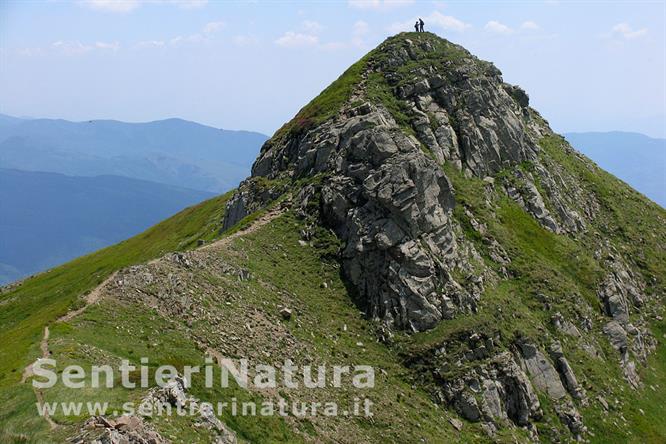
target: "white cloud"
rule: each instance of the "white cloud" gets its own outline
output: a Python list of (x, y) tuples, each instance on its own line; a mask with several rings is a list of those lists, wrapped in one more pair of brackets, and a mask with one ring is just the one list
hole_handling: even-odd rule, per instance
[(58, 40), (60, 41), (53, 42), (51, 46), (57, 51), (67, 55), (78, 55), (86, 53), (90, 51), (94, 48), (93, 46), (84, 44), (78, 41), (66, 41)]
[(202, 43), (210, 41), (214, 34), (225, 26), (225, 23), (221, 21), (214, 22), (209, 22), (202, 28), (200, 32), (189, 35), (184, 36), (180, 35), (173, 38), (168, 41), (171, 46), (178, 46), (182, 44), (195, 44)]
[(349, 46), (347, 43), (343, 42), (331, 42), (320, 45), (320, 48), (327, 51), (335, 51), (345, 49)]
[(390, 25), (387, 29), (392, 34), (409, 31), (412, 31), (416, 19), (413, 19), (402, 22), (396, 22)]
[[(25, 48), (20, 48), (16, 50), (16, 53), (21, 56), (25, 56), (29, 57), (42, 55), (44, 52), (42, 48), (36, 47), (27, 47)], [(4, 53), (7, 53), (7, 50), (3, 50)]]
[(289, 31), (283, 35), (277, 39), (276, 39), (274, 43), (282, 47), (292, 48), (297, 47), (309, 47), (317, 45), (319, 43), (319, 39), (317, 36), (309, 34), (297, 33)]
[[(448, 16), (443, 14), (438, 11), (435, 11), (427, 16), (422, 17), (424, 21), (426, 30), (431, 26), (440, 28), (444, 30), (451, 31), (461, 32), (471, 27), (472, 26), (452, 16)], [(408, 31), (412, 31), (417, 18), (416, 16), (415, 18), (403, 22), (395, 23), (389, 26), (388, 30), (393, 33)]]
[(528, 30), (536, 30), (540, 29), (539, 25), (537, 23), (528, 20), (528, 21), (523, 22), (521, 25), (521, 29)]
[(198, 33), (197, 34), (193, 34), (185, 36), (177, 36), (169, 40), (169, 44), (172, 46), (179, 46), (183, 44), (197, 44), (202, 43), (208, 41), (208, 37)]
[(169, 44), (172, 46), (178, 46), (182, 44), (195, 44), (203, 42), (208, 39), (201, 34), (193, 34), (186, 36), (177, 36), (169, 40)]
[(106, 50), (118, 51), (120, 48), (120, 44), (117, 42), (96, 42), (95, 44), (95, 48), (99, 49)]
[[(424, 21), (426, 20), (441, 28), (446, 30), (463, 31), (471, 26), (458, 19), (454, 17), (445, 15), (437, 11), (435, 11), (425, 18)], [(426, 27), (428, 24), (426, 21)]]
[(369, 27), (368, 23), (362, 20), (358, 20), (360, 21), (355, 22), (353, 26), (353, 35), (356, 36), (361, 36), (367, 34), (369, 31)]
[(620, 36), (628, 40), (634, 39), (642, 37), (646, 35), (648, 31), (645, 27), (637, 30), (631, 29), (633, 28), (626, 23), (619, 23), (612, 28), (612, 35)]
[(489, 22), (485, 25), (484, 29), (489, 32), (497, 34), (507, 35), (513, 33), (513, 29), (508, 26), (494, 20)]
[(138, 42), (135, 46), (135, 48), (143, 49), (144, 48), (163, 48), (166, 44), (167, 43), (161, 40), (151, 40), (149, 41), (142, 41)]
[(205, 25), (202, 31), (205, 34), (211, 34), (216, 32), (221, 29), (226, 25), (225, 22), (221, 21), (216, 21), (214, 22), (210, 22)]
[(81, 3), (93, 9), (103, 11), (120, 13), (124, 13), (129, 12), (137, 8), (140, 4), (140, 0), (82, 0)]
[(371, 10), (386, 10), (400, 7), (409, 5), (414, 3), (414, 0), (348, 0), (348, 6), (354, 8), (358, 9)]
[(302, 22), (302, 27), (305, 32), (315, 34), (320, 32), (323, 28), (323, 26), (318, 22), (316, 21), (306, 20)]

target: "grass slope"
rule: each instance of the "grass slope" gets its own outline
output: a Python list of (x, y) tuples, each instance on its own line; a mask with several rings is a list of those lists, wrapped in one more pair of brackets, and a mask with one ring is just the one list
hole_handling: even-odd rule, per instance
[[(174, 316), (165, 316), (141, 303), (130, 303), (110, 298), (92, 306), (70, 322), (53, 324), (49, 341), (53, 356), (62, 365), (75, 363), (85, 366), (128, 359), (137, 364), (140, 357), (148, 357), (152, 365), (171, 364), (179, 368), (187, 364), (202, 364), (204, 354), (194, 337), (204, 335), (218, 348), (234, 346), (238, 356), (263, 356), (263, 362), (279, 362), (284, 356), (294, 358), (296, 364), (329, 365), (372, 365), (376, 370), (376, 386), (360, 393), (346, 386), (341, 389), (329, 387), (323, 390), (281, 389), (279, 395), (287, 399), (336, 401), (342, 406), (350, 405), (355, 396), (366, 396), (374, 402), (372, 419), (349, 417), (328, 418), (264, 417), (222, 415), (221, 419), (238, 434), (241, 442), (442, 442), (481, 442), (485, 440), (479, 427), (471, 424), (458, 433), (448, 421), (449, 413), (434, 404), (427, 393), (413, 384), (397, 353), (377, 341), (374, 328), (351, 301), (336, 262), (330, 260), (330, 252), (336, 248), (337, 240), (323, 230), (309, 246), (300, 244), (299, 231), (306, 225), (289, 212), (254, 232), (235, 239), (224, 250), (211, 254), (232, 266), (246, 268), (251, 278), (240, 283), (235, 275), (221, 276), (206, 270), (188, 270), (196, 289), (209, 280), (214, 292), (203, 295), (201, 301), (220, 323), (210, 323), (204, 315), (197, 318), (191, 326)], [(8, 400), (13, 410), (0, 416), (5, 441), (60, 442), (75, 432), (84, 415), (57, 415), (53, 418), (60, 426), (55, 432), (49, 431), (45, 422), (34, 414), (34, 396), (27, 389)], [(140, 398), (145, 391), (119, 388), (99, 390), (72, 390), (59, 385), (44, 392), (47, 401), (91, 400), (108, 401), (113, 408), (119, 408), (124, 401)], [(193, 426), (192, 418), (150, 419), (156, 429), (175, 442), (210, 442), (210, 431)], [(207, 402), (269, 399), (273, 394), (235, 387), (207, 390), (195, 376), (192, 394)], [(253, 324), (250, 335), (246, 330), (259, 311), (270, 321), (260, 330)], [(279, 307), (286, 305), (294, 309), (294, 318), (285, 322), (278, 315)], [(215, 303), (215, 295), (226, 295), (228, 303)], [(522, 436), (520, 431), (507, 431), (507, 439)], [(286, 343), (284, 354), (274, 345)]]

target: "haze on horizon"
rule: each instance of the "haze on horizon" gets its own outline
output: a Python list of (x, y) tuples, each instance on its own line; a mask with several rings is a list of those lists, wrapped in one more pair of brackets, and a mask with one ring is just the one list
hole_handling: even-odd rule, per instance
[(12, 0), (0, 3), (0, 112), (17, 116), (63, 118), (71, 120), (107, 119), (146, 121), (177, 117), (227, 129), (246, 129), (271, 134), (348, 67), (391, 34), (411, 30), (416, 17), (424, 18), (426, 29), (463, 46), (481, 58), (494, 62), (509, 83), (519, 84), (530, 94), (531, 104), (543, 114), (557, 131), (635, 131), (654, 137), (666, 137), (666, 3), (650, 1), (626, 3), (508, 2), (419, 2), (407, 0), (353, 0), (321, 3), (295, 2), (209, 2), (205, 0), (98, 0), (67, 2), (23, 2)]

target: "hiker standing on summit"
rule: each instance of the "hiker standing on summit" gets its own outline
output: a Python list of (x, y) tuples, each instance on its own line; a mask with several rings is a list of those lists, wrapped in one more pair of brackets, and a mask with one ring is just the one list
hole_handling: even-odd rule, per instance
[(418, 19), (415, 23), (414, 27), (416, 32), (419, 32), (420, 24), (419, 20)]
[(418, 32), (424, 32), (424, 22), (420, 17), (418, 21), (419, 28)]

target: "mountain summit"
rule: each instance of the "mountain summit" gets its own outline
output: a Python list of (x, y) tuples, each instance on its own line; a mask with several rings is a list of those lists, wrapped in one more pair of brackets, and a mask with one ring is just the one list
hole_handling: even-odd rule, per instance
[[(295, 184), (301, 184), (294, 197), (294, 205), (312, 225), (321, 224), (335, 232), (342, 245), (340, 257), (344, 277), (367, 316), (385, 327), (420, 332), (457, 318), (481, 312), (488, 298), (507, 287), (541, 307), (532, 322), (515, 319), (516, 313), (506, 313), (496, 306), (496, 325), (521, 332), (513, 341), (514, 356), (493, 351), (493, 331), (477, 330), (470, 323), (466, 347), (474, 347), (461, 358), (469, 369), (452, 379), (440, 376), (441, 356), (430, 363), (438, 397), (453, 404), (466, 419), (491, 422), (507, 417), (517, 425), (528, 425), (543, 415), (534, 388), (548, 392), (555, 400), (584, 398), (583, 390), (556, 340), (559, 331), (580, 337), (580, 330), (601, 330), (620, 353), (625, 376), (634, 388), (640, 384), (634, 359), (643, 360), (656, 344), (648, 328), (650, 307), (661, 306), (664, 285), (657, 270), (664, 266), (664, 211), (606, 175), (568, 145), (529, 104), (529, 96), (519, 87), (505, 83), (494, 64), (477, 59), (463, 48), (429, 33), (409, 33), (391, 37), (344, 73), (265, 144), (252, 169), (253, 175), (227, 204), (225, 227), (230, 227)], [(556, 411), (575, 436), (585, 429), (573, 403), (556, 404)], [(522, 328), (553, 331), (553, 338), (523, 337)], [(526, 367), (534, 383), (518, 369)], [(590, 319), (603, 314), (596, 326)], [(641, 214), (640, 221), (632, 220), (631, 214)], [(651, 246), (636, 250), (637, 242)], [(535, 248), (533, 259), (525, 248)]]
[[(555, 214), (551, 216), (529, 170), (520, 175), (522, 191), (513, 186), (507, 191), (549, 229), (555, 232), (579, 232), (586, 225), (580, 214), (584, 200), (573, 201), (580, 192), (573, 179), (556, 187), (556, 171), (549, 172), (548, 160), (539, 160), (538, 140), (550, 131), (544, 121), (528, 105), (528, 96), (519, 88), (503, 83), (499, 69), (476, 58), (461, 47), (427, 33), (402, 35), (389, 39), (355, 65), (296, 116), (265, 145), (253, 168), (253, 176), (271, 179), (327, 176), (320, 189), (322, 221), (336, 232), (345, 245), (342, 256), (345, 273), (373, 317), (398, 327), (419, 331), (434, 327), (440, 320), (453, 318), (456, 312), (474, 310), (483, 290), (483, 276), (473, 269), (479, 255), (470, 240), (461, 237), (462, 225), (451, 217), (456, 192), (441, 165), (446, 165), (467, 177), (485, 178), (529, 162), (550, 190)], [(231, 226), (261, 204), (246, 201), (257, 196), (241, 192), (229, 204), (226, 226)], [(453, 277), (456, 272), (480, 276), (465, 285)], [(313, 186), (302, 191), (301, 199), (308, 199), (318, 191)]]
[[(311, 389), (301, 386), (262, 391), (237, 387), (205, 391), (196, 377), (188, 395), (178, 377), (165, 388), (133, 393), (133, 399), (171, 399), (175, 405), (234, 400), (305, 399), (343, 403), (362, 395), (374, 402), (374, 416), (251, 417), (206, 411), (200, 417), (144, 420), (132, 415), (134, 430), (127, 431), (126, 419), (95, 417), (86, 422), (52, 414), (34, 435), (67, 437), (76, 442), (131, 436), (162, 443), (166, 435), (179, 442), (368, 442), (557, 442), (575, 440), (660, 442), (666, 435), (661, 407), (666, 397), (664, 300), (666, 268), (666, 212), (573, 150), (532, 107), (524, 90), (504, 82), (497, 67), (430, 33), (406, 33), (391, 37), (350, 68), (265, 143), (248, 179), (234, 192), (193, 208), (118, 246), (31, 279), (4, 293), (0, 343), (14, 341), (18, 349), (0, 354), (0, 371), (10, 388), (0, 394), (18, 406), (63, 396), (73, 399), (78, 392), (60, 387), (34, 392), (16, 381), (21, 364), (24, 382), (32, 378), (30, 360), (47, 355), (73, 362), (115, 363), (122, 358), (173, 363), (178, 369), (207, 356), (244, 358), (271, 363), (368, 365), (378, 370), (375, 386), (360, 393), (352, 387)], [(36, 422), (25, 409), (4, 419), (9, 438)], [(88, 391), (118, 403), (128, 397), (127, 391)], [(40, 307), (37, 314), (27, 311), (28, 302)], [(164, 255), (165, 249), (182, 250)]]

